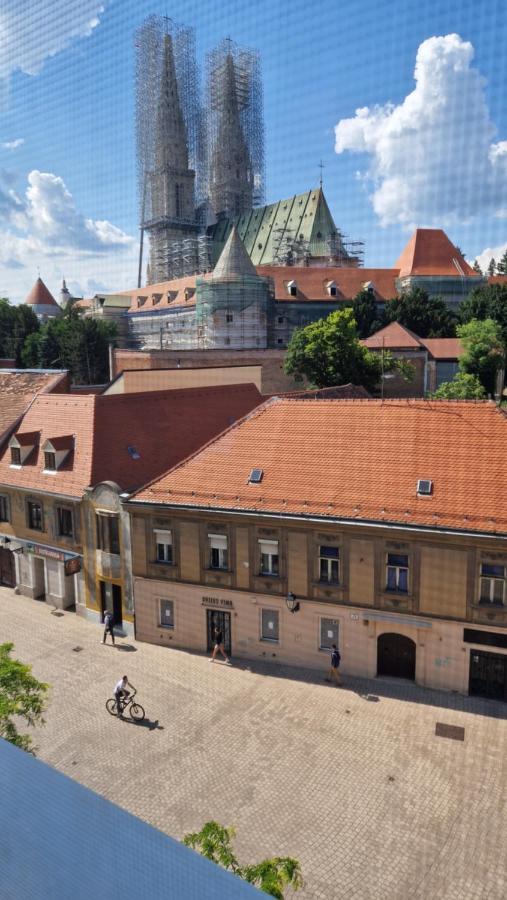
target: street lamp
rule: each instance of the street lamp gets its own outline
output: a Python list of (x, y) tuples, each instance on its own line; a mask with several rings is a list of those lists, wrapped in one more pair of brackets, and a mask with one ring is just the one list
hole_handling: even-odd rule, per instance
[(293, 592), (288, 592), (286, 599), (286, 604), (288, 609), (292, 614), (300, 610), (300, 605), (297, 601), (296, 596)]

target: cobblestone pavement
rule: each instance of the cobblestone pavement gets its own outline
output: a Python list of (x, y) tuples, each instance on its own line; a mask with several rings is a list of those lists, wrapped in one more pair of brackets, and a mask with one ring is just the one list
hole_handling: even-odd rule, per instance
[[(34, 733), (40, 758), (176, 838), (212, 819), (237, 826), (237, 850), (243, 862), (258, 860), (265, 855), (294, 855), (301, 861), (306, 884), (299, 897), (326, 900), (435, 898), (501, 900), (507, 895), (505, 836), (507, 832), (507, 707), (501, 704), (421, 689), (405, 682), (347, 679), (342, 689), (324, 684), (319, 673), (262, 664), (212, 665), (202, 656), (119, 638), (117, 647), (100, 644), (101, 631), (70, 612), (55, 617), (48, 606), (0, 588), (0, 641), (14, 641), (16, 657), (32, 664), (35, 675), (53, 685), (45, 726)], [(124, 672), (132, 679), (149, 720), (140, 726), (108, 716), (103, 704)], [(434, 736), (436, 721), (465, 726), (464, 743)]]

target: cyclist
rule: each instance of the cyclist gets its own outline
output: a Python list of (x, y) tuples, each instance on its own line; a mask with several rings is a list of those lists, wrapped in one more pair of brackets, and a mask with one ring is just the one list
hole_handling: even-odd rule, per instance
[(131, 691), (127, 690), (127, 686), (135, 691), (134, 687), (128, 680), (128, 676), (124, 675), (120, 681), (115, 685), (114, 693), (117, 705), (118, 715), (121, 718), (123, 709), (122, 700), (127, 701)]

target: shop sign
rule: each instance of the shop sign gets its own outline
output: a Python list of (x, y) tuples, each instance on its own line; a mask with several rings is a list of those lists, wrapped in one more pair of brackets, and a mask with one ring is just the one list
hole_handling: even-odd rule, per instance
[(26, 543), (24, 547), (24, 552), (60, 561), (65, 561), (65, 552), (56, 549), (33, 543)]
[(64, 571), (66, 576), (77, 574), (81, 571), (81, 558), (77, 556), (66, 560), (64, 566)]
[(235, 607), (232, 600), (222, 598), (218, 598), (207, 596), (202, 596), (202, 605), (209, 606), (215, 606), (228, 608), (230, 609)]

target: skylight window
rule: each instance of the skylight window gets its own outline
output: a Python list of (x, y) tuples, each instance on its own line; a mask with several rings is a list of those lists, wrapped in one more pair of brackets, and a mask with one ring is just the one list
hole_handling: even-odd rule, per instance
[(433, 482), (430, 480), (419, 479), (417, 483), (417, 494), (421, 496), (430, 496), (433, 491)]
[(253, 484), (257, 484), (261, 482), (263, 477), (263, 469), (259, 468), (255, 468), (251, 470), (248, 481)]
[(132, 459), (136, 460), (141, 459), (140, 454), (134, 446), (128, 446), (127, 450), (129, 454)]

